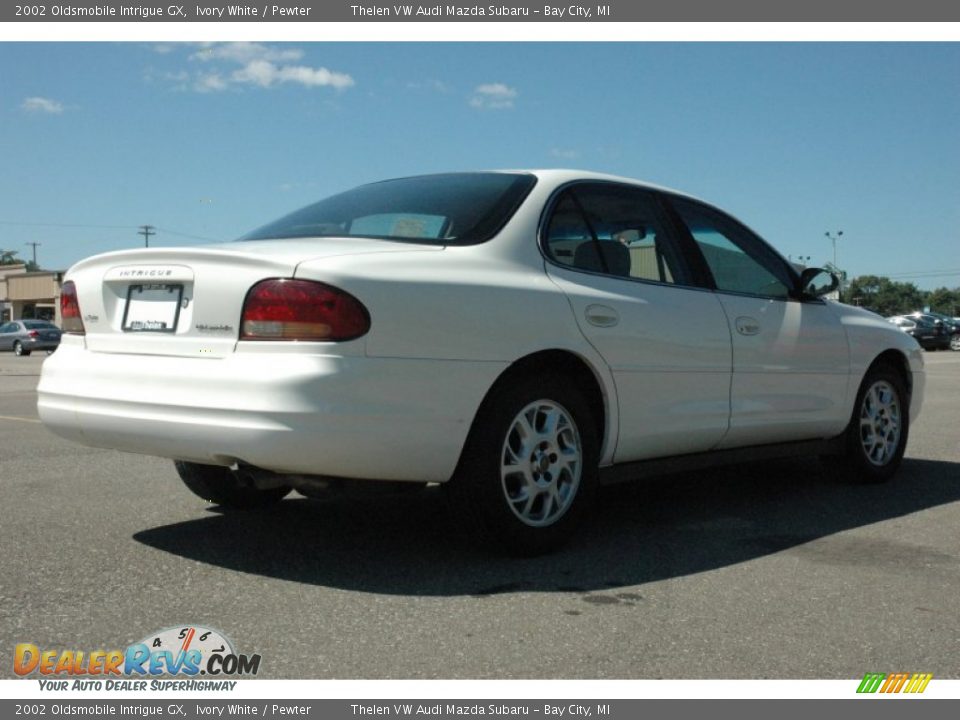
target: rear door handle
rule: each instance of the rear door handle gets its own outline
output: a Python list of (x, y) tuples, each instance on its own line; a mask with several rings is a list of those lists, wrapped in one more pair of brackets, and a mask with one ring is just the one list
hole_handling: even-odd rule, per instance
[(585, 311), (585, 318), (589, 324), (599, 327), (611, 327), (616, 326), (619, 322), (619, 316), (616, 310), (608, 306), (604, 305), (592, 304), (587, 307)]

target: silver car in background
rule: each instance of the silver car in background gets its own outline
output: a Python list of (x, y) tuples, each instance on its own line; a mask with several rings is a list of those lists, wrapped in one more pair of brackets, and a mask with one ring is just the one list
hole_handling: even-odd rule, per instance
[(13, 351), (16, 356), (29, 356), (34, 350), (46, 350), (50, 353), (59, 346), (62, 332), (58, 327), (49, 321), (27, 319), (11, 321), (0, 325), (0, 351)]

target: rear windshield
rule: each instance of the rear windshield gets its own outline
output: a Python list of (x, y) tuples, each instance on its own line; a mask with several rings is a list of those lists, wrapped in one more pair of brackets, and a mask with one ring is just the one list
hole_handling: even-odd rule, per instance
[(509, 173), (457, 173), (404, 178), (365, 185), (307, 206), (242, 237), (240, 241), (325, 236), (355, 236), (440, 245), (466, 245), (484, 242), (497, 233), (509, 220), (536, 182), (533, 175)]
[(42, 329), (58, 329), (55, 325), (49, 322), (43, 321), (35, 321), (27, 320), (22, 322), (27, 329), (33, 329), (37, 330)]

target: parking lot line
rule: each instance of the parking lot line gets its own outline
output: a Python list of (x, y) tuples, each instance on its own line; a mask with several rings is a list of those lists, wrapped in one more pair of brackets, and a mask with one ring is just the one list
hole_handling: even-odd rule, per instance
[(31, 423), (39, 424), (42, 422), (38, 419), (12, 416), (4, 416), (0, 415), (0, 420), (4, 420), (24, 422)]

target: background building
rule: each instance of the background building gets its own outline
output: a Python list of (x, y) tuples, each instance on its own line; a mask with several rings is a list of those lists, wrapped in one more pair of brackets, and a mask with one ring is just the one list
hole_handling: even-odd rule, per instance
[(25, 318), (48, 319), (60, 325), (59, 308), (59, 299), (64, 273), (60, 271), (47, 271), (27, 272), (25, 264), (0, 266), (0, 321), (6, 321)]

